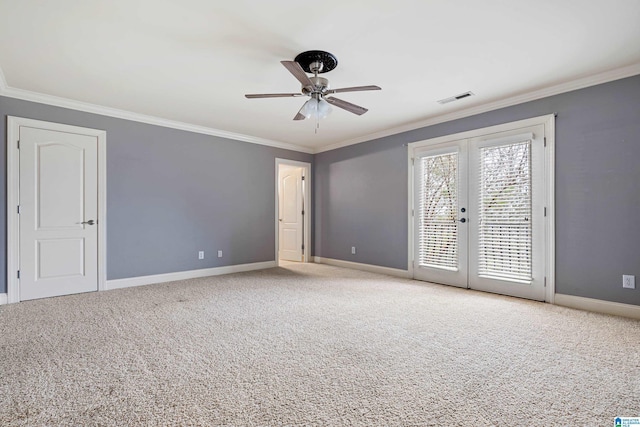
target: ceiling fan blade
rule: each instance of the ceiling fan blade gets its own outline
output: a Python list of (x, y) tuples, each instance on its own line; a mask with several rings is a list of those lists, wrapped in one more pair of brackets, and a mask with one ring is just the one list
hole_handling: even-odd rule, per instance
[(361, 115), (367, 112), (368, 109), (348, 102), (334, 97), (325, 98), (326, 101), (335, 106), (343, 109), (357, 115)]
[(306, 102), (305, 102), (300, 109), (296, 115), (293, 120), (297, 121), (306, 119), (306, 115), (302, 114), (303, 109), (305, 108)]
[(305, 96), (304, 94), (300, 93), (276, 93), (274, 94), (246, 94), (245, 97), (250, 99), (261, 98), (271, 98), (288, 97), (292, 97)]
[(347, 92), (363, 91), (380, 90), (382, 89), (378, 86), (373, 85), (369, 85), (367, 86), (362, 86), (352, 87), (340, 88), (328, 90), (324, 93), (329, 94)]
[(300, 65), (300, 64), (294, 61), (280, 61), (287, 69), (304, 87), (309, 86), (313, 86), (313, 84), (305, 72)]

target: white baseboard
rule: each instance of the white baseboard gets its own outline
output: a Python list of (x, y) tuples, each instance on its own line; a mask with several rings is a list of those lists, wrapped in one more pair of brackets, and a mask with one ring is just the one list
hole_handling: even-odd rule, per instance
[(365, 271), (375, 273), (388, 275), (403, 278), (412, 278), (407, 270), (404, 270), (374, 265), (334, 259), (315, 256), (313, 257), (315, 263), (326, 264), (341, 267)]
[(234, 273), (264, 269), (276, 267), (276, 261), (263, 262), (225, 266), (202, 269), (162, 274), (111, 280), (107, 280), (106, 289), (108, 290), (132, 287), (153, 284), (197, 278)]
[(0, 293), (0, 305), (3, 305), (8, 303), (8, 294), (6, 293)]
[(595, 312), (614, 315), (636, 319), (640, 319), (640, 306), (588, 298), (555, 293), (555, 297), (554, 304), (562, 306)]

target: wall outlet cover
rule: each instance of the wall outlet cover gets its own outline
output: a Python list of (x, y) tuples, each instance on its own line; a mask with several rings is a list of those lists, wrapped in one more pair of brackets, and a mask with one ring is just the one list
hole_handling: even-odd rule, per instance
[(204, 259), (204, 251), (199, 251), (198, 254), (198, 259), (200, 260)]
[(635, 276), (633, 275), (623, 275), (623, 288), (631, 289), (635, 289)]
[(223, 254), (223, 251), (222, 250), (218, 250), (217, 254), (218, 258), (222, 258)]

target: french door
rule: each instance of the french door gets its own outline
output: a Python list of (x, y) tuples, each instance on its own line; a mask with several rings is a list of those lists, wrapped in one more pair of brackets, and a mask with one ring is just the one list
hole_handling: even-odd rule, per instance
[(538, 300), (545, 300), (545, 275), (544, 140), (544, 125), (536, 125), (507, 131), (451, 141), (414, 149), (414, 277), (421, 280)]

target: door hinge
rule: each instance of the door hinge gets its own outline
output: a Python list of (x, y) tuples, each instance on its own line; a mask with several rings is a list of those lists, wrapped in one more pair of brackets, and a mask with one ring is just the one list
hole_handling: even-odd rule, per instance
[(20, 149), (20, 140), (18, 140), (17, 143), (17, 149)]
[(547, 138), (546, 137), (542, 138), (544, 139), (544, 147), (548, 146), (547, 145)]
[(302, 211), (302, 215), (304, 216), (305, 215), (305, 211), (303, 209)]
[(20, 214), (20, 205), (18, 205), (17, 208), (17, 214)]
[(301, 248), (304, 252), (304, 245), (303, 243)]
[(17, 278), (20, 279), (20, 270), (18, 270), (17, 273)]
[(415, 158), (411, 158), (412, 165), (415, 165)]
[(414, 209), (412, 209), (411, 214), (413, 218), (414, 215)]
[(544, 207), (544, 215), (546, 218), (547, 214), (547, 209), (548, 208)]
[(547, 279), (548, 278), (544, 277), (544, 286), (546, 289), (547, 285)]

